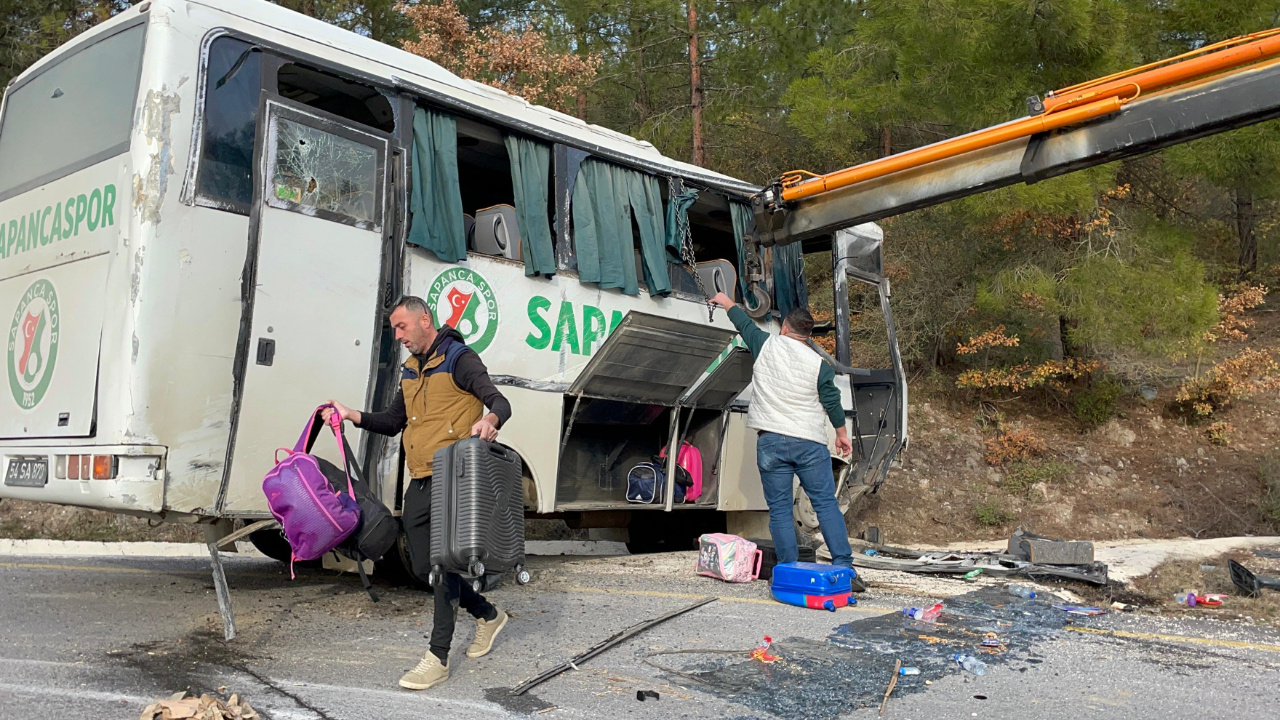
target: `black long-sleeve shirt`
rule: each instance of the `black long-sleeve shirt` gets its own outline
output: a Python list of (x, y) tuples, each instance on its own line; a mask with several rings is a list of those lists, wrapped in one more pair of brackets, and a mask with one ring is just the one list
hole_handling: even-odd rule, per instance
[[(498, 390), (488, 375), (487, 368), (476, 352), (464, 352), (456, 361), (453, 376), (454, 382), (460, 389), (477, 397), (498, 419), (499, 428), (510, 419), (512, 411), (509, 401)], [(402, 390), (398, 388), (386, 410), (379, 412), (361, 412), (361, 422), (355, 424), (360, 428), (383, 435), (392, 436), (401, 432), (407, 426), (407, 415)], [(442, 329), (441, 334), (425, 354), (419, 356), (419, 366), (423, 367), (445, 334)]]

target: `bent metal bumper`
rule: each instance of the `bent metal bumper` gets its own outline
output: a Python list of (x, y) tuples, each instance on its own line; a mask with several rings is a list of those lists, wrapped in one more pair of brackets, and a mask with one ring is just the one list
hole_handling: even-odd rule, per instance
[[(167, 448), (162, 446), (77, 446), (62, 445), (58, 446), (0, 446), (0, 498), (40, 501), (136, 514), (158, 513), (163, 511)], [(17, 463), (42, 460), (47, 463), (42, 482), (28, 474), (22, 477), (9, 471)]]

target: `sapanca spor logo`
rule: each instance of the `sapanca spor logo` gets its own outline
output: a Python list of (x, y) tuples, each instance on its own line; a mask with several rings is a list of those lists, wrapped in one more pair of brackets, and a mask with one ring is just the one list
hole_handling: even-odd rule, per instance
[(7, 350), (7, 361), (9, 384), (14, 399), (23, 410), (30, 410), (41, 402), (49, 387), (56, 363), (60, 329), (59, 304), (55, 289), (51, 282), (43, 279), (35, 282), (22, 294), (9, 329)]
[(438, 324), (451, 326), (460, 333), (468, 345), (479, 354), (489, 346), (496, 335), (498, 326), (498, 305), (496, 295), (488, 283), (479, 273), (467, 268), (452, 268), (441, 273), (431, 284), (425, 300)]

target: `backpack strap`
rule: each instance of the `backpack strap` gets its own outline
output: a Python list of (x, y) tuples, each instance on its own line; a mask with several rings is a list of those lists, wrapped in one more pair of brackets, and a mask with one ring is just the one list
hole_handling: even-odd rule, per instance
[(353, 555), (362, 584), (365, 590), (368, 594), (373, 602), (379, 602), (379, 597), (373, 588), (370, 580), (363, 566), (364, 555), (356, 551)]
[(344, 474), (348, 477), (348, 494), (354, 498), (354, 491), (351, 481), (348, 459), (348, 448), (342, 430), (343, 421), (332, 404), (326, 403), (317, 407), (311, 416), (298, 441), (293, 448), (294, 453), (309, 453), (320, 432), (323, 422), (321, 418), (322, 411), (326, 409), (335, 410), (330, 418), (329, 423), (342, 458)]

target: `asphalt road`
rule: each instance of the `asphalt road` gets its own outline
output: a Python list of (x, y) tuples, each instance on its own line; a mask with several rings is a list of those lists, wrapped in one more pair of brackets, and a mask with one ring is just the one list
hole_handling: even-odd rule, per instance
[[(197, 559), (0, 558), (0, 718), (136, 719), (146, 704), (180, 690), (236, 692), (268, 718), (310, 720), (418, 719), (439, 713), (454, 718), (541, 717), (680, 718), (875, 717), (888, 678), (872, 639), (860, 653), (825, 640), (851, 621), (844, 638), (856, 640), (873, 618), (926, 602), (897, 588), (873, 588), (855, 608), (832, 613), (791, 608), (769, 600), (765, 582), (736, 587), (691, 575), (687, 555), (584, 560), (533, 559), (534, 584), (497, 588), (489, 596), (514, 616), (491, 656), (474, 661), (463, 656), (473, 627), (465, 615), (459, 620), (450, 682), (422, 694), (400, 690), (395, 681), (425, 653), (430, 599), (418, 590), (381, 586), (382, 603), (372, 604), (354, 577), (303, 569), (292, 582), (284, 566), (267, 560), (232, 559), (227, 564), (241, 637), (224, 644), (207, 563)], [(1138, 613), (1115, 614), (1023, 639), (1010, 630), (1008, 659), (980, 678), (948, 667), (943, 646), (933, 656), (907, 660), (925, 665), (925, 676), (904, 680), (889, 702), (885, 718), (1059, 718), (1276, 717), (1280, 691), (1280, 632), (1238, 623), (1178, 620)], [(505, 690), (627, 626), (710, 595), (722, 600), (665, 624), (516, 699)], [(750, 649), (767, 633), (777, 639), (781, 663), (765, 668), (728, 656), (663, 656), (663, 665), (711, 671), (698, 683), (648, 667), (641, 656), (660, 649)], [(637, 702), (639, 689), (659, 691), (660, 701)]]

